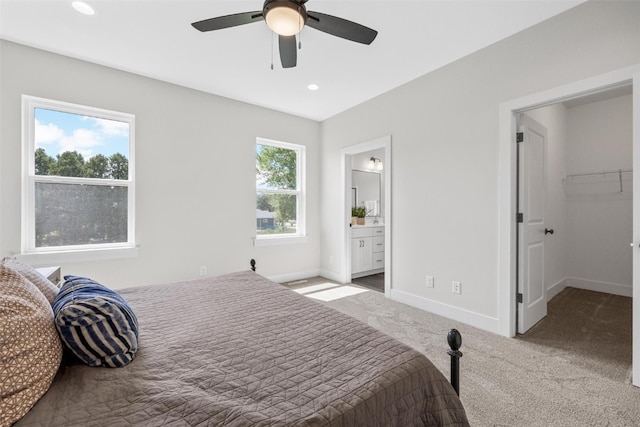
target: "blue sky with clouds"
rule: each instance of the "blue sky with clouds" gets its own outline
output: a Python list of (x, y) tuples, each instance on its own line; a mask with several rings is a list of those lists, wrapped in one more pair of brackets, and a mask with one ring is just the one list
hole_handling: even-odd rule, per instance
[(119, 153), (129, 158), (129, 123), (51, 110), (35, 108), (35, 148), (43, 148), (49, 156), (53, 157), (67, 151), (78, 151), (86, 160), (98, 154), (109, 156), (115, 153)]

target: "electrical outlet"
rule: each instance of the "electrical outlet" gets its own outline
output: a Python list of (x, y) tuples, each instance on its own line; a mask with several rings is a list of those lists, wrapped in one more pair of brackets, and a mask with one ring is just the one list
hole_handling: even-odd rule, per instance
[(452, 281), (452, 292), (456, 294), (461, 294), (461, 282), (457, 281)]
[(426, 278), (426, 286), (430, 288), (433, 288), (434, 286), (434, 276), (427, 275)]
[(200, 269), (200, 276), (206, 276), (207, 274), (207, 267), (205, 266), (201, 266)]

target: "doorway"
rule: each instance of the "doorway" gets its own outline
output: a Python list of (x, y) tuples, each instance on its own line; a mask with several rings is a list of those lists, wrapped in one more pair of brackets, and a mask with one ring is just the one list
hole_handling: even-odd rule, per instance
[[(352, 159), (365, 153), (374, 152), (380, 153), (384, 161), (381, 172), (381, 198), (377, 215), (369, 218), (370, 225), (374, 226), (373, 231), (383, 231), (383, 238), (377, 238), (384, 246), (383, 256), (384, 272), (384, 290), (385, 296), (389, 297), (391, 288), (391, 255), (392, 221), (391, 172), (392, 168), (391, 153), (391, 135), (350, 146), (342, 150), (343, 209), (344, 227), (344, 247), (345, 259), (343, 265), (343, 283), (352, 283), (352, 259), (354, 249), (352, 240), (352, 208), (354, 201), (353, 167)], [(377, 259), (372, 251), (372, 262)], [(371, 235), (371, 243), (375, 241), (376, 237)], [(366, 236), (361, 240), (367, 240)], [(373, 224), (374, 220), (378, 224)]]
[[(515, 254), (517, 245), (516, 238), (517, 201), (515, 184), (516, 176), (516, 151), (514, 147), (516, 131), (516, 118), (518, 114), (541, 107), (555, 104), (625, 86), (633, 85), (633, 168), (640, 171), (640, 66), (634, 66), (538, 93), (500, 104), (500, 174), (499, 179), (501, 216), (499, 222), (499, 330), (502, 335), (513, 337), (516, 333), (516, 276), (517, 264)], [(636, 173), (633, 177), (633, 233), (631, 242), (635, 245), (633, 252), (633, 277), (632, 281), (633, 311), (633, 376), (632, 381), (634, 385), (640, 386), (640, 247), (640, 174)]]
[[(524, 334), (547, 314), (546, 303), (566, 288), (574, 288), (627, 297), (632, 297), (632, 251), (629, 245), (633, 231), (632, 226), (632, 87), (629, 85), (564, 102), (531, 110), (519, 115), (518, 122), (523, 142), (517, 144), (517, 150), (521, 155), (519, 159), (519, 212), (523, 213), (523, 222), (518, 224), (518, 297), (523, 300), (517, 307), (517, 333)], [(630, 320), (625, 330), (631, 331)], [(540, 149), (536, 149), (536, 142), (541, 142)]]

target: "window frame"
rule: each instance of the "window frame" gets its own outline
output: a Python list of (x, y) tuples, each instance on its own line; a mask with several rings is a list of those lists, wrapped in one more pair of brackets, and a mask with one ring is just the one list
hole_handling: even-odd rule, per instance
[[(296, 195), (296, 233), (269, 234), (257, 235), (257, 229), (254, 239), (254, 246), (263, 246), (287, 244), (302, 243), (307, 242), (306, 221), (306, 146), (303, 145), (257, 137), (256, 140), (256, 145), (263, 145), (292, 150), (296, 153), (296, 190), (274, 189), (258, 189), (256, 184), (255, 190), (256, 198), (258, 193)], [(257, 217), (255, 215), (253, 222), (255, 227)], [(254, 212), (257, 207), (254, 201)]]
[[(65, 262), (130, 257), (138, 255), (135, 240), (135, 116), (131, 114), (26, 95), (22, 95), (22, 161), (22, 188), (21, 259), (34, 263), (51, 262)], [(37, 108), (129, 123), (128, 179), (109, 179), (39, 175), (35, 175), (35, 112)], [(35, 219), (35, 193), (36, 183), (47, 183), (81, 185), (94, 185), (127, 187), (127, 242), (38, 247), (36, 246)]]

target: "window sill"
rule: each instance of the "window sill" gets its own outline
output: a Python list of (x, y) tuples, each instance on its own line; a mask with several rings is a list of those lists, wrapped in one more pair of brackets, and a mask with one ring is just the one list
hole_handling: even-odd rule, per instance
[(280, 236), (258, 237), (253, 237), (254, 247), (263, 246), (268, 246), (283, 245), (296, 244), (307, 243), (308, 238), (305, 234), (304, 236)]
[(138, 247), (128, 247), (124, 248), (108, 248), (96, 249), (76, 250), (26, 253), (16, 256), (17, 259), (30, 265), (44, 265), (61, 264), (77, 262), (96, 261), (129, 258), (137, 257), (138, 253)]

